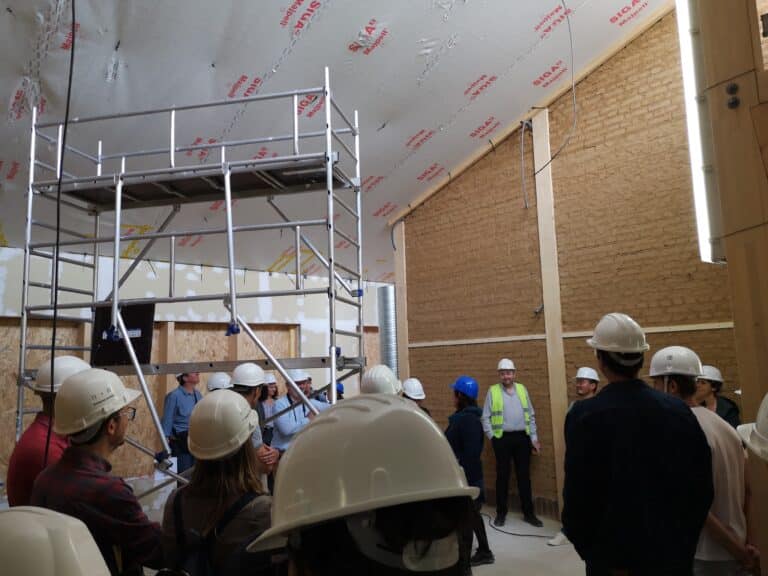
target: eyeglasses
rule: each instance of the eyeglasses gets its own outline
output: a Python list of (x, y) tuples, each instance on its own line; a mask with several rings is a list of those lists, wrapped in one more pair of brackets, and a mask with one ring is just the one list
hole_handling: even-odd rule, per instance
[(133, 421), (135, 418), (137, 409), (134, 407), (126, 407), (121, 413), (126, 415), (128, 421)]

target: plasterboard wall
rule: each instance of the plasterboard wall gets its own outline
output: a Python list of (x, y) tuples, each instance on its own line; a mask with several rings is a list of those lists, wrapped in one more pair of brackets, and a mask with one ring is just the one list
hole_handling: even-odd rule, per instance
[[(238, 311), (249, 323), (298, 325), (300, 329), (299, 348), (302, 356), (326, 355), (329, 347), (328, 320), (328, 298), (324, 294), (243, 300), (238, 302)], [(227, 269), (204, 266), (176, 264), (175, 292), (177, 296), (225, 293), (229, 290)], [(10, 248), (0, 248), (0, 316), (20, 316), (23, 250)], [(169, 288), (169, 263), (142, 261), (120, 290), (120, 298), (138, 298), (167, 296)], [(156, 320), (213, 323), (228, 322), (227, 312), (221, 301), (157, 305)], [(237, 269), (236, 276), (239, 291), (290, 290), (294, 288), (293, 277), (285, 274), (273, 274)], [(61, 263), (60, 285), (91, 290), (92, 276), (90, 270), (71, 264)], [(364, 325), (378, 327), (376, 296), (377, 283), (364, 283)], [(111, 258), (101, 257), (99, 269), (99, 297), (105, 298), (111, 290), (112, 269)], [(340, 329), (357, 330), (357, 310), (343, 304), (337, 304), (337, 324)], [(41, 282), (50, 282), (50, 263), (34, 257), (29, 278)], [(32, 288), (30, 292), (30, 305), (48, 304), (48, 290)], [(357, 356), (356, 344), (349, 338), (339, 337), (337, 345), (342, 347), (342, 355)], [(319, 288), (327, 285), (327, 278), (306, 277), (305, 288)], [(84, 296), (60, 293), (59, 303), (80, 302), (88, 298)], [(62, 310), (59, 314), (68, 315), (88, 314), (87, 312)], [(130, 264), (131, 260), (124, 260), (119, 264), (124, 272)], [(179, 358), (193, 362), (197, 358)], [(318, 382), (322, 379), (318, 369)]]

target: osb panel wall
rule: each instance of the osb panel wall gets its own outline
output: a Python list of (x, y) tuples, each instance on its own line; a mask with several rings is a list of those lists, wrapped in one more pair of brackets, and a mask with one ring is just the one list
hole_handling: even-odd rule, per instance
[[(192, 361), (196, 362), (209, 361), (224, 361), (228, 359), (229, 341), (230, 337), (226, 337), (226, 324), (209, 324), (176, 322), (174, 328), (176, 357), (178, 362)], [(250, 341), (244, 333), (236, 337)], [(262, 353), (257, 356), (253, 352), (253, 357), (263, 358)], [(205, 380), (204, 373), (201, 379)]]
[(521, 187), (519, 137), (508, 139), (409, 216), (406, 221), (406, 243), (409, 337), (412, 342), (418, 342), (516, 334), (543, 333), (543, 318), (532, 313), (542, 302), (536, 207), (531, 177), (530, 137), (526, 136), (529, 208), (524, 208)]
[[(669, 14), (578, 85), (579, 126), (562, 154), (552, 164), (564, 331), (591, 329), (603, 313), (614, 311), (627, 312), (647, 327), (732, 320), (726, 267), (703, 263), (699, 260), (675, 13)], [(550, 108), (552, 149), (558, 147), (572, 123), (571, 97), (567, 93)]]
[[(114, 452), (110, 460), (113, 466), (113, 474), (125, 477), (133, 477), (153, 474), (154, 462), (151, 457), (126, 444)], [(128, 425), (127, 435), (143, 445), (157, 451), (161, 451), (161, 445), (146, 401), (142, 395), (131, 405), (137, 407), (136, 419)], [(162, 417), (162, 410), (164, 391), (161, 377), (144, 376), (159, 417)], [(152, 362), (158, 362), (160, 350), (159, 343), (160, 323), (155, 323), (153, 334), (153, 344), (150, 358)], [(126, 386), (140, 390), (139, 380), (136, 376), (122, 378)]]
[[(542, 454), (532, 459), (532, 479), (535, 498), (548, 502), (557, 501), (554, 461), (552, 449), (552, 426), (549, 396), (545, 341), (541, 340), (534, 341), (464, 346), (425, 348), (410, 348), (411, 375), (420, 379), (424, 386), (426, 394), (426, 405), (441, 428), (446, 428), (449, 414), (454, 413), (453, 396), (450, 386), (460, 374), (468, 374), (477, 379), (480, 385), (479, 404), (483, 404), (489, 386), (498, 381), (496, 369), (499, 358), (506, 357), (514, 358), (517, 368), (517, 380), (526, 385), (535, 410), (539, 438), (542, 445)], [(486, 440), (483, 456), (483, 465), (486, 489), (489, 497), (495, 498), (495, 463), (490, 442)], [(517, 491), (513, 474), (510, 492), (515, 495)]]
[[(17, 387), (20, 329), (19, 318), (0, 318), (0, 478), (5, 479), (8, 462), (15, 443), (15, 430), (17, 399)], [(29, 344), (50, 344), (51, 328), (47, 322), (31, 321), (29, 327)], [(57, 325), (57, 343), (61, 345), (77, 345), (78, 328), (76, 324), (62, 322)], [(50, 356), (47, 352), (34, 350), (27, 353), (27, 363), (30, 368), (36, 368)], [(41, 408), (40, 400), (33, 392), (27, 390), (25, 394), (25, 408)], [(24, 428), (30, 424), (35, 416), (29, 415), (24, 417)]]
[[(229, 359), (230, 339), (236, 336), (225, 336), (227, 324), (177, 323), (175, 325), (175, 347), (177, 361), (224, 361)], [(277, 358), (293, 357), (297, 355), (297, 350), (291, 350), (291, 331), (296, 329), (294, 325), (252, 325), (251, 327), (257, 336)], [(245, 333), (238, 334), (239, 357), (243, 359), (262, 359), (266, 357)], [(201, 373), (200, 391), (205, 395), (207, 379), (211, 373)], [(280, 375), (275, 373), (278, 380), (278, 387), (281, 394), (285, 393), (285, 385)]]

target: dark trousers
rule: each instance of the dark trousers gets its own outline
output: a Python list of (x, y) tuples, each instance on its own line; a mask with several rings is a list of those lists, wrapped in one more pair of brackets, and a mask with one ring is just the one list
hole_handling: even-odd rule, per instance
[(504, 432), (501, 438), (493, 438), (492, 444), (496, 460), (496, 506), (497, 514), (504, 516), (508, 510), (508, 498), (511, 461), (514, 462), (518, 491), (524, 516), (534, 514), (530, 477), (530, 466), (532, 445), (530, 438), (523, 430), (519, 432)]
[(611, 576), (610, 570), (594, 565), (595, 564), (586, 563), (585, 568), (586, 576)]
[(480, 512), (482, 505), (479, 500), (472, 501), (472, 510), (470, 516), (470, 520), (463, 530), (463, 537), (465, 540), (465, 548), (471, 552), (473, 540), (473, 536), (477, 538), (478, 544), (478, 551), (482, 552), (486, 552), (490, 551), (489, 545), (484, 522)]
[(180, 474), (194, 465), (195, 461), (194, 456), (189, 451), (187, 444), (188, 432), (175, 433), (174, 439), (169, 443), (172, 451), (172, 455), (177, 458), (177, 473)]

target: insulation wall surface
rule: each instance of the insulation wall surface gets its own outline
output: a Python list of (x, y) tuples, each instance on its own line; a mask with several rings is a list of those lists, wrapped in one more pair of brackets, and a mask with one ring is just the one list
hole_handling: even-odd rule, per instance
[[(578, 85), (579, 125), (568, 146), (552, 165), (564, 331), (590, 330), (596, 322), (596, 311), (622, 310), (649, 326), (658, 326), (729, 321), (731, 317), (726, 267), (701, 263), (698, 253), (676, 22), (671, 14)], [(551, 144), (557, 147), (572, 124), (571, 100), (566, 94), (551, 107)]]
[(543, 318), (533, 313), (541, 303), (541, 288), (536, 203), (530, 179), (531, 161), (530, 135), (526, 134), (525, 166), (529, 173), (528, 208), (524, 208), (520, 175), (520, 140), (518, 135), (509, 138), (416, 211), (407, 221), (408, 311), (415, 321), (409, 322), (409, 339), (418, 342), (544, 332)]
[[(552, 164), (566, 368), (570, 378), (579, 365), (595, 366), (594, 355), (581, 333), (589, 333), (602, 315), (615, 310), (629, 313), (646, 327), (662, 330), (648, 335), (652, 352), (672, 343), (693, 347), (706, 362), (723, 368), (726, 381), (725, 394), (738, 400), (732, 393), (738, 386), (726, 267), (702, 264), (698, 259), (675, 14), (663, 18), (577, 85), (579, 124), (570, 144)], [(552, 430), (543, 317), (532, 312), (541, 304), (540, 265), (530, 162), (527, 166), (530, 208), (523, 208), (519, 137), (517, 132), (412, 213), (405, 223), (411, 373), (423, 379), (438, 422), (444, 426), (451, 410), (447, 385), (462, 372), (480, 378), (482, 395), (496, 379), (495, 366), (501, 356), (516, 360), (519, 380), (528, 386), (537, 410), (543, 454), (534, 459), (532, 478), (539, 511), (554, 511), (557, 499), (552, 438), (562, 430)], [(550, 144), (554, 152), (572, 124), (571, 95), (567, 93), (550, 106)], [(510, 342), (435, 346), (436, 341), (502, 337)], [(494, 458), (487, 449), (484, 458), (488, 494), (494, 498)], [(447, 274), (448, 254), (455, 274)], [(531, 148), (529, 136), (525, 137), (526, 154)]]

